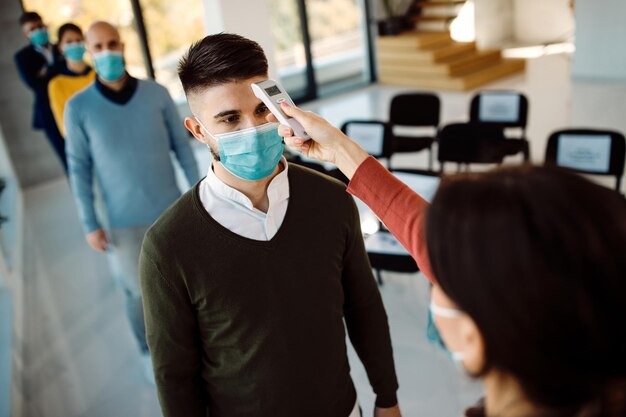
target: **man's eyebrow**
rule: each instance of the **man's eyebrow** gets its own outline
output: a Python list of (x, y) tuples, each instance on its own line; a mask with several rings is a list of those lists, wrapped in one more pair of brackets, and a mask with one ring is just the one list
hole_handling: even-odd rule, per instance
[(214, 116), (215, 119), (230, 115), (237, 115), (241, 113), (241, 111), (239, 110), (225, 110), (227, 111), (223, 111), (215, 115)]

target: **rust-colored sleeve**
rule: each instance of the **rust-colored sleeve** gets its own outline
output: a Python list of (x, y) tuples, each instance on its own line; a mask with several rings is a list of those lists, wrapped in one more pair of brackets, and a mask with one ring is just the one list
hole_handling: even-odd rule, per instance
[(372, 210), (410, 253), (415, 260), (419, 268), (431, 282), (435, 281), (428, 256), (426, 243), (425, 218), (429, 204), (422, 198), (394, 176), (375, 159), (371, 157), (363, 162), (358, 168), (349, 184), (347, 191), (367, 204)]

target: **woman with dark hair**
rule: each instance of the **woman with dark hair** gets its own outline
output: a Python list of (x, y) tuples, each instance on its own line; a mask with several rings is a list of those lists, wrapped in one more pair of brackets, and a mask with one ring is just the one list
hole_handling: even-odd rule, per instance
[(79, 91), (91, 84), (95, 79), (95, 73), (91, 67), (84, 61), (83, 57), (85, 52), (84, 37), (81, 29), (76, 25), (72, 23), (65, 23), (58, 30), (58, 48), (63, 54), (66, 64), (61, 73), (52, 79), (48, 86), (48, 93), (52, 110), (55, 120), (60, 132), (65, 136), (64, 120), (63, 115), (66, 103)]
[(512, 417), (626, 417), (626, 203), (619, 195), (571, 173), (553, 168), (524, 166), (498, 169), (488, 173), (444, 177), (431, 206), (398, 180), (340, 131), (315, 114), (283, 104), (283, 112), (298, 120), (313, 139), (306, 142), (294, 136), (290, 128), (282, 125), (278, 131), (292, 149), (313, 158), (334, 163), (350, 180), (348, 191), (368, 204), (413, 256), (424, 274), (432, 281), (431, 312), (445, 345), (468, 373), (483, 380), (486, 389), (485, 408), (472, 410), (472, 416)]

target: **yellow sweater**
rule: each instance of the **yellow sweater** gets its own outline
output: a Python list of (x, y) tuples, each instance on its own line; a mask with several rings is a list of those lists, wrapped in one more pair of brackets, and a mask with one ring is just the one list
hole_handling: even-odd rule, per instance
[(95, 79), (95, 72), (92, 68), (87, 74), (74, 76), (66, 75), (59, 75), (55, 77), (49, 82), (48, 89), (50, 103), (56, 123), (63, 136), (65, 136), (65, 131), (63, 117), (64, 109), (67, 102), (77, 93), (92, 83)]

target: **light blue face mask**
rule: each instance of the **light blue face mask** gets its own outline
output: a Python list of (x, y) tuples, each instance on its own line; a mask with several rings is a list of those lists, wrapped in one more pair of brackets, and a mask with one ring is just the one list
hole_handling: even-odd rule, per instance
[(427, 328), (427, 337), (429, 341), (440, 346), (441, 348), (445, 350), (454, 362), (457, 367), (461, 368), (463, 367), (462, 362), (464, 358), (463, 352), (453, 352), (447, 347), (434, 321), (434, 315), (436, 315), (448, 318), (458, 318), (464, 316), (461, 311), (453, 309), (440, 307), (435, 304), (431, 301), (429, 312)]
[(64, 56), (69, 60), (78, 62), (83, 60), (83, 58), (85, 51), (85, 45), (81, 42), (77, 42), (73, 43), (69, 43), (65, 45), (63, 52)]
[(31, 31), (29, 36), (31, 43), (35, 46), (41, 47), (46, 46), (49, 42), (49, 36), (47, 28), (41, 28)]
[(196, 116), (197, 121), (209, 135), (216, 139), (219, 151), (220, 161), (224, 168), (236, 177), (246, 180), (255, 181), (265, 178), (273, 173), (281, 158), (284, 148), (283, 140), (277, 133), (278, 123), (268, 123), (242, 130), (223, 134), (211, 134)]
[(94, 63), (97, 74), (106, 81), (111, 82), (120, 80), (125, 75), (125, 64), (122, 52), (105, 50), (105, 51), (94, 54)]

